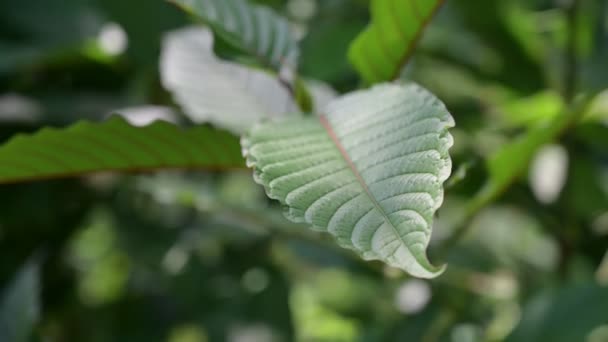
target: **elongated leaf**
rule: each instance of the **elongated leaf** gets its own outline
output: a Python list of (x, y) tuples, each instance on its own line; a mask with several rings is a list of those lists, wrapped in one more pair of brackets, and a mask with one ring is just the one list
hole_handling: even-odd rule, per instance
[(46, 128), (32, 135), (19, 135), (0, 147), (0, 183), (5, 183), (38, 179), (72, 176), (95, 171), (143, 171), (162, 168), (180, 168), (213, 169), (236, 168), (243, 164), (239, 151), (238, 139), (226, 132), (218, 131), (206, 126), (199, 126), (189, 129), (182, 129), (167, 122), (159, 121), (144, 127), (131, 126), (123, 118), (114, 117), (102, 123), (80, 122), (66, 129)]
[(372, 22), (365, 31), (360, 34), (351, 45), (348, 55), (350, 60), (367, 84), (371, 84), (384, 81), (396, 79), (409, 58), (424, 28), (444, 1), (442, 0), (372, 0), (371, 5)]
[(499, 151), (490, 157), (487, 162), (487, 167), (490, 174), (489, 188), (496, 189), (501, 189), (505, 187), (518, 177), (525, 171), (538, 149), (544, 145), (552, 142), (556, 139), (570, 126), (574, 124), (583, 117), (587, 110), (590, 101), (581, 101), (574, 108), (570, 109), (566, 112), (544, 121), (531, 128), (525, 133), (511, 142), (502, 147)]
[(328, 106), (326, 115), (266, 123), (255, 126), (242, 142), (248, 166), (253, 167), (255, 180), (265, 186), (268, 196), (288, 206), (287, 217), (293, 221), (310, 223), (314, 229), (331, 233), (341, 246), (355, 250), (366, 259), (378, 259), (418, 277), (435, 277), (444, 269), (432, 266), (426, 256), (426, 248), (429, 242), (434, 213), (443, 201), (443, 183), (451, 173), (451, 161), (448, 152), (453, 140), (447, 129), (455, 124), (442, 103), (425, 90), (415, 85), (384, 84), (365, 91), (356, 92), (334, 101)]
[(19, 272), (2, 294), (0, 301), (0, 341), (15, 342), (24, 342), (28, 341), (39, 318), (40, 305), (39, 300), (40, 291), (39, 286), (40, 281), (39, 268), (38, 263), (32, 262), (25, 265)]
[(291, 33), (288, 21), (266, 7), (249, 4), (247, 0), (169, 0), (199, 18), (211, 27), (213, 31), (235, 47), (245, 51), (256, 58), (266, 66), (270, 66), (278, 70), (283, 66), (296, 67), (299, 51), (297, 43)]
[(298, 111), (287, 90), (281, 85), (277, 79), (266, 72), (219, 60), (213, 53), (213, 34), (206, 28), (188, 28), (168, 34), (164, 41), (160, 69), (163, 85), (172, 92), (176, 100), (193, 121), (200, 123), (209, 122), (237, 133), (243, 133), (259, 120)]

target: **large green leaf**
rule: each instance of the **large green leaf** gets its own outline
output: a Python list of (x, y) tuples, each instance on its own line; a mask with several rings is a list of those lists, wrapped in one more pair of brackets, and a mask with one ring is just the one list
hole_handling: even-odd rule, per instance
[(211, 27), (213, 31), (233, 46), (246, 52), (255, 57), (264, 65), (279, 69), (283, 66), (296, 67), (299, 51), (297, 43), (292, 35), (288, 21), (277, 14), (267, 7), (249, 4), (247, 0), (168, 0), (176, 4), (203, 21)]
[(372, 22), (365, 31), (360, 34), (352, 44), (348, 53), (350, 61), (354, 65), (365, 81), (369, 84), (396, 79), (410, 56), (424, 28), (444, 1), (440, 0), (372, 0), (371, 5)]
[(72, 176), (97, 171), (143, 171), (164, 168), (220, 169), (241, 167), (243, 163), (237, 138), (228, 133), (205, 126), (183, 129), (164, 121), (159, 121), (144, 127), (132, 126), (120, 117), (114, 117), (102, 123), (81, 122), (65, 129), (45, 128), (32, 135), (18, 135), (0, 147), (0, 183), (6, 183), (38, 179)]
[(274, 76), (262, 71), (218, 59), (213, 52), (213, 34), (205, 28), (187, 28), (168, 34), (164, 40), (160, 71), (163, 85), (172, 92), (176, 100), (190, 118), (199, 123), (209, 122), (240, 134), (247, 130), (259, 119), (297, 112), (297, 108), (289, 93)]
[(288, 206), (287, 217), (294, 221), (310, 223), (314, 229), (331, 233), (341, 246), (357, 251), (363, 258), (382, 260), (392, 266), (400, 268), (417, 277), (434, 277), (442, 272), (443, 267), (435, 267), (427, 260), (426, 249), (429, 242), (434, 213), (443, 201), (443, 183), (451, 173), (451, 161), (448, 150), (454, 141), (446, 129), (454, 125), (452, 118), (442, 103), (427, 91), (415, 85), (383, 84), (366, 91), (355, 92), (332, 102), (326, 109), (326, 115), (267, 123), (256, 125), (242, 142), (248, 165), (254, 168), (254, 179), (265, 186), (268, 195)]
[(0, 341), (15, 342), (24, 342), (29, 341), (40, 314), (40, 307), (39, 298), (40, 294), (39, 283), (40, 283), (39, 266), (36, 262), (30, 262), (23, 267), (4, 291), (0, 300)]

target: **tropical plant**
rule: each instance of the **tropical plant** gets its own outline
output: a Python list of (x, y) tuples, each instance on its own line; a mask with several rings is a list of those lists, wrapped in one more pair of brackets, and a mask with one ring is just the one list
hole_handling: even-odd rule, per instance
[[(607, 98), (608, 4), (587, 0), (573, 0), (562, 6), (543, 0), (457, 1), (427, 0), (315, 1), (184, 0), (154, 1), (70, 1), (37, 7), (31, 0), (0, 6), (0, 26), (8, 30), (0, 38), (5, 55), (0, 57), (0, 191), (9, 199), (0, 213), (1, 280), (8, 279), (0, 300), (0, 341), (28, 341), (34, 334), (43, 340), (66, 341), (81, 338), (88, 325), (96, 327), (92, 341), (117, 340), (242, 341), (239, 336), (257, 336), (257, 341), (353, 341), (424, 340), (600, 341), (606, 336), (608, 175)], [(95, 23), (110, 20), (95, 40), (79, 37), (83, 17)], [(150, 323), (155, 297), (169, 317), (159, 326)], [(122, 315), (143, 318), (130, 329), (119, 327)], [(101, 90), (129, 83), (109, 100)], [(85, 104), (83, 114), (58, 115), (56, 110), (76, 112), (78, 100)], [(77, 317), (82, 310), (103, 317), (102, 322)], [(570, 308), (580, 306), (580, 318), (564, 319)], [(57, 25), (57, 35), (38, 21), (42, 18)], [(66, 81), (55, 89), (52, 81), (67, 71)], [(381, 291), (395, 294), (395, 304), (389, 303)], [(129, 49), (121, 52), (118, 44), (127, 38)], [(67, 283), (71, 292), (55, 290)]]

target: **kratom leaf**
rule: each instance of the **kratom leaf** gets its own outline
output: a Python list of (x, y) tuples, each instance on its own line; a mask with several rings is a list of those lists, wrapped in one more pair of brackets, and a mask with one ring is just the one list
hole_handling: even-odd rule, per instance
[(30, 262), (23, 267), (4, 291), (0, 300), (0, 341), (15, 342), (24, 342), (29, 341), (40, 314), (40, 307), (39, 298), (40, 294), (39, 283), (40, 285), (39, 265), (35, 262)]
[(298, 45), (291, 32), (289, 24), (286, 20), (267, 7), (249, 4), (247, 0), (169, 0), (208, 24), (216, 34), (235, 47), (244, 51), (256, 58), (264, 65), (278, 70), (285, 66), (295, 68), (299, 52)]
[(213, 35), (209, 30), (202, 28), (187, 28), (167, 34), (163, 44), (160, 72), (163, 84), (174, 96), (176, 100), (192, 120), (199, 123), (209, 122), (237, 133), (241, 133), (250, 128), (252, 124), (263, 118), (281, 115), (298, 111), (289, 93), (275, 77), (263, 71), (220, 60), (213, 54)]
[(397, 79), (403, 67), (407, 62), (412, 53), (417, 42), (427, 24), (432, 18), (443, 2), (443, 0), (371, 0), (371, 22), (367, 29), (359, 35), (351, 45), (348, 54), (350, 60), (367, 84)]
[(454, 140), (447, 130), (454, 125), (453, 119), (441, 102), (430, 93), (416, 85), (383, 84), (369, 90), (356, 92), (333, 101), (327, 108), (325, 115), (258, 124), (242, 140), (243, 150), (248, 166), (253, 167), (255, 180), (264, 186), (269, 197), (276, 199), (288, 207), (287, 217), (296, 222), (305, 222), (312, 225), (314, 229), (331, 233), (343, 247), (355, 250), (365, 259), (381, 260), (392, 266), (400, 268), (414, 276), (428, 278), (436, 276), (443, 271), (443, 267), (435, 267), (427, 260), (426, 251), (430, 238), (434, 212), (440, 207), (443, 199), (443, 183), (451, 173), (451, 161), (448, 151)]
[(241, 167), (243, 163), (237, 138), (226, 132), (203, 126), (183, 129), (162, 120), (144, 127), (136, 127), (129, 124), (123, 118), (113, 117), (103, 123), (80, 122), (68, 128), (63, 129), (45, 128), (32, 135), (18, 135), (0, 147), (0, 184), (30, 180), (72, 176), (99, 171), (146, 171), (165, 168), (221, 169)]

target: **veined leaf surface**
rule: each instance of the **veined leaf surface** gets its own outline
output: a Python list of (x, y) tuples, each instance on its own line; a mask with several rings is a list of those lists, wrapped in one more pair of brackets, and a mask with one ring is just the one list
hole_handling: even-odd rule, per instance
[(211, 27), (215, 33), (219, 35), (226, 41), (235, 47), (245, 51), (256, 58), (265, 65), (278, 70), (283, 66), (289, 66), (293, 68), (296, 66), (299, 50), (297, 43), (292, 34), (287, 20), (283, 18), (267, 7), (249, 4), (247, 0), (169, 0), (199, 18)]
[(298, 112), (297, 108), (288, 91), (280, 83), (277, 78), (266, 72), (237, 64), (220, 60), (213, 54), (213, 35), (208, 29), (193, 27), (173, 32), (167, 35), (163, 44), (160, 72), (163, 84), (172, 93), (187, 115), (197, 123), (210, 122), (217, 126), (227, 129), (239, 134), (244, 132), (260, 119)]
[(427, 260), (426, 249), (430, 239), (433, 217), (443, 200), (443, 183), (451, 173), (451, 161), (448, 150), (454, 142), (447, 129), (455, 124), (453, 119), (441, 102), (427, 91), (416, 85), (382, 84), (369, 90), (356, 92), (333, 101), (322, 116), (293, 119), (256, 125), (247, 136), (241, 139), (248, 166), (254, 167), (254, 179), (264, 186), (268, 195), (286, 205), (288, 218), (296, 222), (307, 222), (315, 229), (333, 234), (341, 246), (357, 251), (363, 258), (381, 260), (392, 266), (400, 268), (414, 276), (428, 278), (436, 276), (442, 272), (443, 267), (435, 267)]
[(207, 126), (199, 126), (187, 129), (182, 129), (165, 121), (157, 121), (150, 125), (142, 127), (131, 126), (121, 117), (113, 117), (103, 123), (80, 122), (66, 129), (45, 128), (32, 135), (18, 135), (0, 147), (0, 184), (21, 181), (71, 176), (100, 171), (147, 171), (155, 169), (170, 168), (220, 169), (241, 167), (243, 163), (237, 138), (224, 131), (219, 131)]
[(351, 45), (348, 54), (350, 61), (361, 75), (365, 82), (369, 84), (396, 79), (412, 53), (423, 30), (441, 5), (444, 0), (371, 0), (371, 22), (367, 29), (359, 35)]

